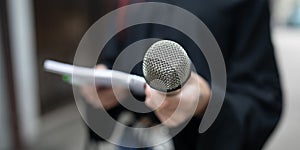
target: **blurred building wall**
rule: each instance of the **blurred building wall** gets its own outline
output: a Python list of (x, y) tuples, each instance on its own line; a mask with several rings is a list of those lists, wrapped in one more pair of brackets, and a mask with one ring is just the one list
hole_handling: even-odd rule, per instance
[(61, 107), (74, 102), (73, 98), (72, 86), (62, 81), (61, 76), (47, 72), (43, 69), (43, 64), (46, 59), (51, 59), (68, 63), (72, 63), (80, 39), (88, 28), (87, 21), (87, 10), (86, 6), (89, 1), (81, 0), (72, 0), (72, 2), (64, 0), (57, 0), (45, 1), (35, 0), (35, 11), (36, 37), (37, 51), (36, 51), (38, 67), (39, 85), (40, 108), (42, 116)]
[(46, 59), (51, 59), (67, 63), (73, 63), (74, 56), (79, 42), (85, 33), (94, 22), (107, 13), (115, 8), (114, 4), (110, 1), (100, 0), (72, 0), (72, 2), (65, 0), (51, 0), (47, 1), (43, 0), (34, 0), (34, 4), (36, 33), (37, 56), (39, 83), (39, 91), (41, 116), (43, 116), (69, 104), (75, 102), (71, 85), (67, 84), (61, 80), (61, 76), (46, 72), (43, 67), (43, 64)]
[(286, 24), (286, 23), (290, 16), (294, 8), (296, 7), (297, 3), (300, 3), (300, 0), (275, 0), (271, 1), (275, 3), (273, 3), (273, 18), (275, 23), (278, 24)]
[[(9, 116), (8, 111), (9, 113), (8, 106), (8, 97), (6, 84), (5, 82), (6, 78), (4, 72), (3, 74), (4, 70), (5, 72), (4, 65), (5, 67), (3, 59), (4, 61), (3, 55), (4, 57), (3, 50), (3, 46), (1, 35), (0, 37), (0, 134), (0, 149), (3, 150), (7, 150), (12, 148), (11, 143), (11, 132)], [(0, 36), (1, 34), (2, 36), (2, 31), (0, 29)]]
[(22, 140), (24, 145), (29, 145), (35, 141), (37, 137), (39, 129), (39, 115), (37, 91), (38, 91), (37, 84), (37, 79), (35, 45), (33, 16), (32, 1), (30, 0), (7, 0), (7, 4), (9, 31), (10, 42), (12, 61), (13, 75), (16, 97), (16, 104), (19, 122), (18, 123)]

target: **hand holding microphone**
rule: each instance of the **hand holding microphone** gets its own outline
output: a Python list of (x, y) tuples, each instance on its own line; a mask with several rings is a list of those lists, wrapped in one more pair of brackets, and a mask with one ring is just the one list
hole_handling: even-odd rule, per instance
[(178, 44), (172, 41), (167, 40), (163, 40), (155, 43), (149, 48), (145, 55), (143, 62), (143, 71), (147, 85), (145, 90), (146, 96), (145, 102), (147, 106), (153, 109), (155, 113), (162, 123), (170, 127), (175, 127), (182, 123), (191, 117), (197, 115), (201, 115), (204, 111), (208, 103), (210, 95), (210, 90), (206, 81), (199, 75), (191, 71), (191, 63), (189, 58), (184, 49)]
[[(144, 57), (143, 64), (143, 72), (146, 83), (145, 90), (145, 102), (148, 107), (154, 110), (155, 114), (159, 118), (161, 122), (170, 127), (174, 127), (182, 123), (194, 115), (201, 115), (207, 106), (210, 95), (210, 90), (206, 81), (199, 75), (191, 71), (191, 63), (189, 58), (184, 49), (178, 44), (172, 41), (166, 40), (162, 40), (155, 43), (149, 48)], [(81, 89), (82, 93), (89, 103), (98, 108), (110, 109), (118, 104), (118, 102), (111, 87), (103, 88), (99, 87), (96, 92), (92, 92), (93, 88), (90, 86), (83, 86)], [(115, 90), (121, 97), (125, 98), (128, 93), (121, 87)], [(100, 67), (96, 68), (102, 70), (106, 68), (101, 64)], [(129, 83), (131, 87), (135, 87), (135, 82)], [(97, 93), (98, 95), (92, 94)], [(100, 104), (99, 98), (101, 102)]]

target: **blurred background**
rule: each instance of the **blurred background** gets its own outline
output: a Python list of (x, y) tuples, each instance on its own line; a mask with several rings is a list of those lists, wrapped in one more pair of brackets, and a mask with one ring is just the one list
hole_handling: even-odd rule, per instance
[[(0, 25), (0, 127), (0, 150), (19, 149), (54, 150), (71, 150), (82, 149), (87, 139), (86, 130), (75, 105), (71, 86), (63, 82), (60, 76), (55, 75), (45, 72), (43, 68), (43, 63), (45, 59), (53, 59), (68, 63), (72, 63), (78, 43), (85, 32), (95, 21), (105, 14), (113, 9), (109, 1), (101, 0), (50, 0), (0, 0)], [(284, 93), (284, 108), (281, 120), (276, 130), (265, 146), (264, 150), (280, 150), (284, 149), (295, 150), (300, 149), (300, 145), (299, 141), (300, 137), (300, 92), (297, 91), (299, 82), (300, 66), (300, 0), (273, 0), (271, 4), (272, 10), (272, 20), (273, 40), (276, 50), (276, 55), (280, 71)]]

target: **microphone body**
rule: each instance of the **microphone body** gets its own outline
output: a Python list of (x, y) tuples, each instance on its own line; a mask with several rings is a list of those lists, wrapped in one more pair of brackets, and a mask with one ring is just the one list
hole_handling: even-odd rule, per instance
[(191, 74), (191, 62), (187, 54), (183, 48), (177, 43), (173, 41), (167, 40), (162, 40), (153, 44), (147, 51), (144, 57), (143, 62), (143, 72), (145, 80), (150, 87), (159, 91), (163, 92), (172, 93), (180, 88), (186, 83), (189, 78)]

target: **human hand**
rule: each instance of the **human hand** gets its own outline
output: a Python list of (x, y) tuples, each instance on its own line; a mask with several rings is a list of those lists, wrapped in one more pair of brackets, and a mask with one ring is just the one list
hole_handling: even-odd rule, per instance
[(145, 89), (146, 97), (145, 103), (149, 107), (154, 110), (155, 113), (160, 120), (163, 124), (169, 127), (176, 127), (190, 118), (194, 116), (201, 115), (203, 114), (208, 103), (210, 96), (210, 89), (206, 81), (200, 76), (192, 71), (190, 78), (186, 83), (179, 91), (175, 91), (175, 93), (168, 94), (153, 89), (147, 85)]
[[(117, 87), (114, 87), (114, 91), (111, 87), (101, 87), (101, 85), (97, 85), (96, 89), (91, 85), (85, 85), (79, 88), (82, 94), (85, 98), (87, 102), (93, 106), (95, 108), (100, 108), (108, 110), (118, 105), (119, 103), (118, 99), (119, 100), (123, 100), (127, 96), (127, 92), (125, 89)], [(101, 64), (96, 66), (96, 69), (102, 70), (106, 70), (107, 68), (105, 65)]]

